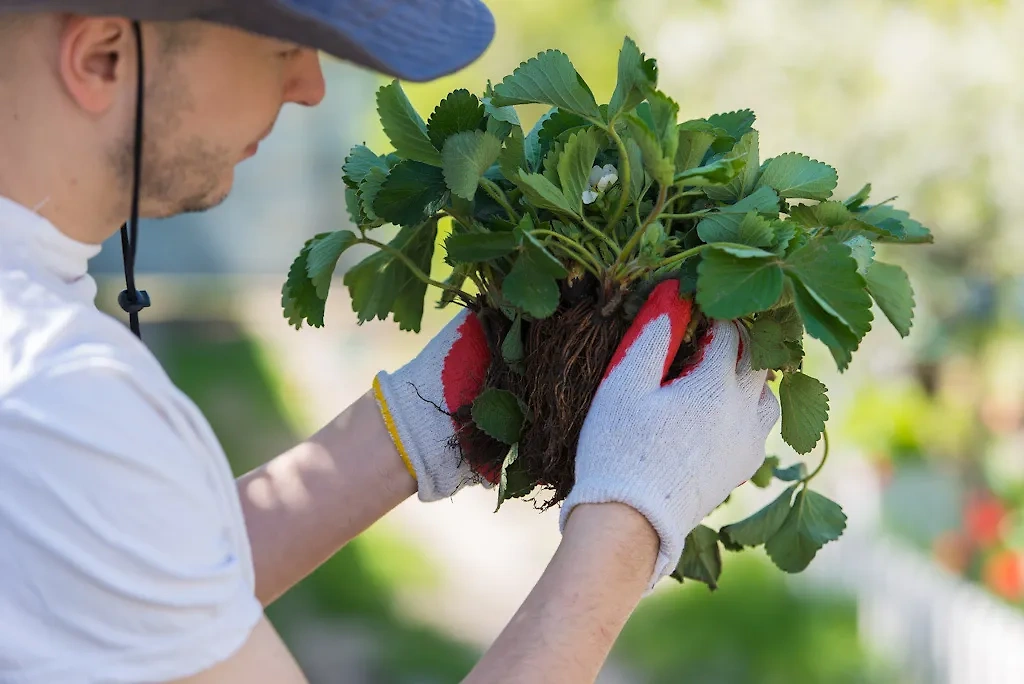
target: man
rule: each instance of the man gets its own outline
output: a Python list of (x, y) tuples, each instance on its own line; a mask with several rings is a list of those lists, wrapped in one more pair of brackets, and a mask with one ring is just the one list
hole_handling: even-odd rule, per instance
[[(392, 375), (382, 373), (368, 392), (310, 439), (235, 482), (213, 432), (192, 402), (174, 387), (149, 351), (123, 324), (97, 311), (86, 262), (133, 212), (133, 190), (142, 216), (158, 217), (211, 208), (228, 196), (236, 164), (254, 155), (285, 102), (315, 107), (325, 95), (318, 49), (400, 78), (425, 81), (459, 69), (485, 50), (494, 29), (489, 12), (475, 0), (215, 0), (0, 0), (0, 278), (0, 681), (19, 684), (163, 682), (303, 682), (304, 677), (261, 610), (358, 534), (413, 493), (425, 501), (449, 498), (472, 477), (451, 446), (454, 424), (426, 402), (411, 400), (411, 389), (438, 398), (488, 358), (474, 317), (464, 311), (408, 365)], [(677, 563), (686, 534), (759, 466), (778, 407), (762, 372), (752, 372), (736, 326), (716, 322), (696, 365), (677, 381), (665, 382), (666, 369), (690, 316), (672, 283), (656, 288), (623, 342), (594, 401), (579, 443), (576, 486), (561, 510), (562, 542), (540, 581), (466, 682), (592, 682), (619, 631), (640, 598)], [(137, 312), (141, 300), (130, 284), (125, 308)]]

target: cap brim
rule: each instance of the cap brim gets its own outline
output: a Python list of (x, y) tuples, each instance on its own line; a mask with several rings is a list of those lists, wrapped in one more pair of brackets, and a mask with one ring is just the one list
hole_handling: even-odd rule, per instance
[(458, 71), (475, 61), (491, 43), (495, 30), (494, 18), (486, 5), (477, 0), (251, 0), (244, 3), (229, 3), (205, 18), (317, 49), (339, 58), (403, 80), (418, 82), (429, 81)]

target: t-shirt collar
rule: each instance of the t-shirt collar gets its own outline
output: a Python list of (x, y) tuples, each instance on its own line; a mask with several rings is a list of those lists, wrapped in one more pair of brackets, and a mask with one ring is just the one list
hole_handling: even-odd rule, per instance
[(67, 236), (39, 214), (7, 198), (0, 197), (0, 241), (12, 240), (28, 250), (28, 258), (69, 285), (80, 284), (81, 289), (91, 292), (90, 298), (95, 296), (95, 284), (88, 275), (88, 261), (100, 253), (102, 245), (82, 243)]

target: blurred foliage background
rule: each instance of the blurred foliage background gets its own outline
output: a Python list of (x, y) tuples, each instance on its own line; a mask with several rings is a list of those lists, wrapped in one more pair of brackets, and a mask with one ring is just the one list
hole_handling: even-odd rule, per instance
[[(661, 88), (680, 103), (682, 119), (748, 107), (757, 112), (763, 158), (794, 149), (839, 168), (841, 197), (871, 181), (876, 198), (892, 196), (936, 234), (934, 246), (883, 255), (911, 272), (919, 313), (908, 341), (883, 326), (869, 335), (849, 371), (839, 377), (821, 348), (808, 361), (830, 388), (834, 458), (822, 479), (851, 517), (849, 534), (823, 551), (812, 576), (786, 577), (759, 555), (727, 556), (719, 592), (694, 584), (661, 587), (632, 617), (600, 681), (606, 682), (821, 683), (1001, 682), (894, 659), (864, 608), (870, 581), (851, 589), (827, 559), (885, 538), (914, 553), (954, 584), (1024, 614), (1024, 344), (1023, 217), (1024, 213), (1024, 4), (1008, 0), (632, 0), (489, 0), (499, 31), (484, 58), (457, 75), (405, 88), (424, 118), (444, 95), (461, 86), (478, 93), (542, 49), (566, 51), (601, 102), (614, 88), (618, 50), (626, 34), (659, 62)], [(144, 227), (138, 268), (156, 303), (144, 325), (148, 341), (176, 381), (205, 410), (239, 474), (308, 435), (366, 389), (375, 370), (395, 368), (412, 356), (451, 313), (430, 311), (419, 338), (380, 322), (358, 328), (343, 296), (332, 294), (324, 330), (291, 330), (280, 315), (279, 289), (290, 262), (307, 236), (345, 227), (340, 166), (351, 144), (387, 149), (372, 104), (379, 77), (325, 58), (329, 98), (318, 111), (286, 110), (264, 152), (240, 170), (235, 195), (218, 210)], [(269, 610), (314, 682), (421, 683), (458, 681), (514, 612), (558, 542), (555, 520), (515, 501), (495, 517), (490, 493), (469, 492), (428, 507), (411, 500), (338, 554)], [(94, 264), (106, 306), (114, 312), (120, 247), (112, 241)], [(775, 493), (739, 490), (725, 515), (734, 520)], [(894, 602), (890, 621), (917, 619)], [(793, 459), (775, 435), (771, 444), (785, 463)], [(542, 111), (522, 108), (525, 127)], [(362, 255), (346, 254), (342, 270)]]

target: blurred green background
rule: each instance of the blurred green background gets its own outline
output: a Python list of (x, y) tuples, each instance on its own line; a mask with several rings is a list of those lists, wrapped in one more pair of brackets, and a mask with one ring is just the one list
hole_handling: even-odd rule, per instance
[[(838, 376), (824, 350), (814, 346), (808, 363), (830, 388), (834, 456), (821, 480), (851, 517), (847, 535), (825, 548), (804, 576), (786, 577), (758, 554), (727, 555), (719, 592), (694, 584), (661, 586), (632, 616), (600, 682), (823, 683), (970, 683), (1024, 681), (1024, 667), (998, 639), (1024, 633), (1024, 293), (1022, 274), (1024, 195), (1024, 4), (997, 0), (562, 0), (489, 1), (499, 30), (485, 57), (459, 74), (428, 84), (405, 85), (412, 101), (425, 116), (447, 92), (463, 86), (478, 93), (542, 49), (564, 50), (601, 101), (613, 90), (618, 49), (627, 34), (660, 63), (660, 87), (680, 103), (683, 120), (749, 106), (757, 113), (763, 158), (794, 149), (840, 169), (839, 196), (872, 181), (875, 197), (890, 197), (933, 230), (936, 245), (884, 254), (910, 271), (919, 312), (908, 341), (883, 326), (870, 334), (848, 372)], [(372, 103), (379, 77), (325, 58), (329, 96), (318, 110), (287, 109), (261, 155), (241, 168), (233, 198), (212, 212), (144, 226), (139, 260), (140, 280), (155, 298), (144, 319), (147, 340), (177, 382), (206, 412), (239, 474), (261, 463), (308, 435), (367, 389), (375, 371), (400, 366), (452, 315), (429, 309), (420, 337), (380, 321), (357, 328), (340, 284), (332, 290), (324, 330), (291, 330), (280, 313), (280, 286), (291, 260), (309, 235), (346, 227), (340, 166), (350, 146), (362, 142), (385, 149)], [(418, 683), (459, 681), (514, 612), (557, 545), (556, 511), (542, 514), (515, 500), (494, 516), (491, 493), (466, 491), (450, 502), (404, 504), (274, 605), (268, 612), (314, 682)], [(109, 310), (118, 289), (119, 245), (112, 241), (93, 265)], [(721, 516), (734, 521), (775, 494), (741, 488)], [(774, 434), (770, 447), (787, 463), (795, 458)], [(522, 108), (525, 127), (541, 112)], [(342, 270), (363, 254), (345, 255)]]

